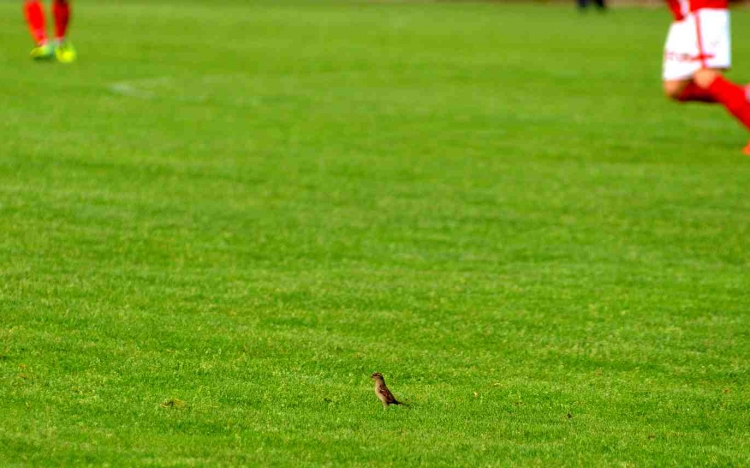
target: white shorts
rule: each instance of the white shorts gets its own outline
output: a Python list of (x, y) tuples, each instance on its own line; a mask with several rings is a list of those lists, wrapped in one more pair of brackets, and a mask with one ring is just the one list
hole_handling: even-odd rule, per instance
[(690, 14), (683, 20), (671, 24), (665, 47), (663, 63), (663, 77), (664, 81), (689, 79), (701, 68), (729, 69), (731, 65), (730, 15), (728, 10), (722, 9), (702, 9)]

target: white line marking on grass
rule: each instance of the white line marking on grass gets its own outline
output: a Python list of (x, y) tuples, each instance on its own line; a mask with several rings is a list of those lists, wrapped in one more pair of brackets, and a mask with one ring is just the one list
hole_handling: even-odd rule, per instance
[[(210, 104), (243, 108), (251, 108), (260, 106), (265, 102), (265, 98), (259, 95), (245, 94), (248, 90), (254, 88), (253, 77), (243, 74), (210, 74), (208, 75), (178, 78), (169, 76), (119, 81), (107, 85), (108, 91), (117, 95), (144, 101), (167, 100), (181, 103), (202, 104)], [(195, 91), (202, 94), (190, 94)]]
[(143, 91), (128, 82), (117, 82), (109, 86), (109, 90), (114, 93), (128, 97), (140, 99), (145, 100), (152, 100), (154, 97), (154, 93), (150, 92)]
[(128, 97), (146, 100), (152, 100), (159, 97), (158, 93), (149, 88), (169, 86), (174, 80), (166, 75), (161, 77), (121, 81), (113, 83), (108, 87), (111, 92)]
[(162, 77), (121, 81), (110, 84), (108, 88), (112, 93), (132, 98), (143, 100), (168, 99), (181, 102), (198, 103), (202, 103), (207, 101), (208, 97), (203, 95), (189, 96), (180, 96), (170, 95), (166, 92), (159, 92), (159, 89), (166, 90), (171, 89), (184, 90), (174, 78), (166, 76)]

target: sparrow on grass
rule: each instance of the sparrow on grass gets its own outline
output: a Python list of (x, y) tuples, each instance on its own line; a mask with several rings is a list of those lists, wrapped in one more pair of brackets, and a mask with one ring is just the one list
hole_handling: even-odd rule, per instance
[(375, 381), (375, 385), (374, 389), (377, 397), (379, 398), (383, 405), (385, 410), (389, 405), (400, 405), (409, 406), (398, 401), (391, 392), (386, 385), (382, 374), (378, 372), (374, 372), (370, 377)]

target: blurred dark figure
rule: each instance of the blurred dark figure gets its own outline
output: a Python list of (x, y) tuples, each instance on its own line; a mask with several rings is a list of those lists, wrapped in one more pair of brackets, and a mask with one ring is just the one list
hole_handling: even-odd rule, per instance
[[(593, 0), (593, 3), (595, 3), (600, 11), (605, 11), (606, 9), (606, 0)], [(588, 6), (590, 2), (590, 0), (577, 0), (579, 10), (584, 11)]]

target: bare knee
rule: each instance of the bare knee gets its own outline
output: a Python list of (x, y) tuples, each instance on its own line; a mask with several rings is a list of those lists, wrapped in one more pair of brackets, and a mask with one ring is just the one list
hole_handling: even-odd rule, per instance
[(694, 74), (693, 79), (697, 86), (703, 89), (709, 88), (710, 86), (717, 77), (721, 76), (721, 72), (717, 70), (713, 69), (701, 69)]
[(679, 100), (679, 99), (688, 83), (687, 81), (680, 81), (677, 80), (673, 81), (663, 81), (663, 91), (666, 97), (672, 100)]

